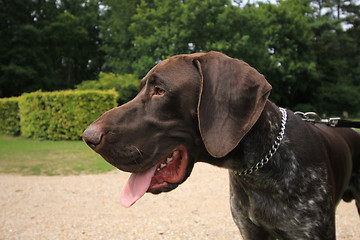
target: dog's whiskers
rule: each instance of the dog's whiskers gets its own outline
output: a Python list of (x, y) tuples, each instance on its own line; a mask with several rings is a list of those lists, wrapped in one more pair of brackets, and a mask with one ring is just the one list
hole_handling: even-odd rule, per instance
[[(139, 154), (140, 155), (140, 159), (143, 159), (143, 156), (140, 149), (138, 147), (134, 146), (133, 146)], [(136, 164), (136, 165), (140, 166), (142, 165), (138, 162), (136, 157), (135, 156), (134, 160)]]
[(135, 145), (134, 147), (137, 151), (142, 159), (143, 157), (143, 156), (140, 150), (139, 151), (139, 147), (138, 149)]

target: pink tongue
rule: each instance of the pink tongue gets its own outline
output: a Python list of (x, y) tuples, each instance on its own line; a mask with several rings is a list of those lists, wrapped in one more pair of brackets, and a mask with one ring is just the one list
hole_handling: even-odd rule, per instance
[(127, 208), (131, 206), (139, 199), (143, 196), (149, 187), (151, 182), (151, 180), (155, 172), (156, 168), (156, 166), (154, 166), (154, 167), (145, 172), (141, 173), (132, 173), (127, 182), (121, 194), (121, 204), (125, 207)]

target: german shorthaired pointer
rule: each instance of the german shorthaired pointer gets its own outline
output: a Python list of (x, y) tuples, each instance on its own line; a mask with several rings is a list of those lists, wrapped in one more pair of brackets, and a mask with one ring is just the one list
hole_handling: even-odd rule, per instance
[(217, 52), (209, 52), (174, 56), (158, 64), (142, 79), (139, 93), (132, 101), (105, 113), (85, 130), (83, 138), (90, 147), (103, 156), (105, 160), (121, 170), (133, 172), (122, 193), (121, 203), (128, 208), (147, 192), (156, 193), (171, 191), (188, 178), (195, 162), (205, 162), (221, 167), (229, 169), (230, 183), (230, 199), (232, 215), (244, 239), (335, 239), (335, 209), (340, 200), (350, 201), (355, 199), (358, 209), (360, 205), (360, 134), (352, 129), (333, 128), (305, 122), (291, 111), (279, 108), (267, 99), (272, 87), (261, 74), (244, 62)]

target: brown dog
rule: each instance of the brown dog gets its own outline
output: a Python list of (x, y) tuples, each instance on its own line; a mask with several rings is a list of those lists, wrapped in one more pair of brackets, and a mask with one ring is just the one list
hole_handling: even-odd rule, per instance
[(335, 239), (335, 207), (342, 198), (348, 202), (355, 198), (358, 208), (360, 203), (360, 134), (352, 129), (340, 129), (304, 122), (290, 111), (280, 109), (268, 100), (271, 87), (262, 75), (245, 63), (217, 52), (211, 52), (175, 56), (158, 64), (142, 80), (139, 94), (131, 101), (105, 113), (85, 130), (83, 137), (87, 144), (117, 168), (133, 173), (122, 194), (121, 203), (128, 208), (146, 192), (158, 193), (172, 190), (188, 178), (195, 162), (201, 161), (229, 169), (231, 208), (234, 220), (245, 239)]

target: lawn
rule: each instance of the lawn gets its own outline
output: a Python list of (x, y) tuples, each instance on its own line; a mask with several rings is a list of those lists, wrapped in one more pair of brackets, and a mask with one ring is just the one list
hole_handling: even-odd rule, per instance
[(12, 173), (24, 175), (70, 175), (87, 174), (107, 172), (115, 168), (109, 164), (99, 155), (94, 152), (82, 141), (42, 141), (32, 140), (20, 137), (0, 136), (0, 173)]
[(103, 173), (114, 169), (114, 167), (106, 162), (103, 158), (90, 149), (83, 141), (42, 141), (34, 140), (18, 137), (0, 136), (0, 173), (11, 173), (25, 175), (67, 175), (90, 174)]

